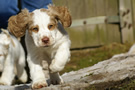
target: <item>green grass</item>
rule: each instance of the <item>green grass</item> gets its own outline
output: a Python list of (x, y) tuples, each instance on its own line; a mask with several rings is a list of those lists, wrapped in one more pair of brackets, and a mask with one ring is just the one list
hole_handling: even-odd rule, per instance
[(113, 55), (127, 52), (131, 46), (133, 44), (129, 43), (122, 44), (116, 43), (111, 43), (113, 44), (106, 45), (102, 47), (95, 49), (91, 49), (81, 50), (71, 51), (71, 58), (70, 62), (66, 65), (64, 70), (61, 73), (61, 74), (65, 72), (73, 71), (81, 69), (87, 67), (91, 66), (101, 61), (106, 60), (112, 57)]

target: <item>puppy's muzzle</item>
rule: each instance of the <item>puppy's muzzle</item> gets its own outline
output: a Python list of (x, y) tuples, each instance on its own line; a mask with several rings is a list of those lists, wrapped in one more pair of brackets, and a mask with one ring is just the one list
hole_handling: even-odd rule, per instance
[(44, 44), (48, 44), (49, 42), (50, 41), (48, 37), (44, 37), (43, 39), (42, 37), (42, 41)]

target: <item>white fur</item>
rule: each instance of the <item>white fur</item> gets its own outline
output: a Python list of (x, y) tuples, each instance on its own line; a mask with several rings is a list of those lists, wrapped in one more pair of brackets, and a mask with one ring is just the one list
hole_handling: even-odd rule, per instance
[[(46, 60), (49, 67), (50, 81), (50, 83), (55, 84), (59, 84), (63, 82), (62, 78), (60, 77), (58, 72), (62, 70), (67, 62), (70, 60), (70, 42), (69, 37), (67, 33), (64, 29), (62, 25), (59, 23), (58, 22), (58, 27), (54, 30), (50, 30), (48, 29), (48, 25), (50, 22), (50, 16), (45, 12), (41, 12), (40, 10), (36, 10), (33, 12), (34, 14), (33, 18), (32, 16), (34, 23), (34, 25), (38, 25), (39, 26), (39, 30), (37, 33), (33, 32), (32, 32), (31, 36), (28, 31), (27, 29), (26, 34), (26, 38), (25, 38), (27, 50), (28, 52), (27, 60), (29, 65), (32, 82), (32, 86), (33, 88), (37, 88), (40, 86), (47, 86), (46, 77), (43, 72), (43, 68), (41, 64), (43, 60)], [(45, 38), (43, 37), (48, 37), (50, 41), (48, 47), (42, 42), (42, 38)]]
[(27, 80), (27, 75), (25, 69), (24, 71), (25, 63), (25, 54), (23, 49), (20, 43), (15, 37), (10, 35), (7, 30), (4, 30), (0, 35), (0, 61), (2, 73), (0, 80), (0, 84), (5, 85), (11, 85), (13, 82), (15, 74), (15, 66), (16, 64), (17, 74), (18, 78), (23, 82), (26, 82)]
[(128, 54), (135, 54), (135, 44), (133, 44), (128, 52)]

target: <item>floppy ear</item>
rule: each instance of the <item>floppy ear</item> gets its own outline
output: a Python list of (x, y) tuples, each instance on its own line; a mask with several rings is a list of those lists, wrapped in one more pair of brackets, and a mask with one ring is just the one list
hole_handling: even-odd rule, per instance
[(13, 16), (10, 17), (8, 21), (8, 30), (14, 35), (19, 38), (20, 37), (24, 36), (25, 32), (27, 28), (27, 25), (29, 21), (29, 13), (27, 9), (23, 9), (25, 10), (21, 10), (23, 11), (17, 15)]
[(8, 47), (9, 47), (9, 45), (10, 41), (15, 48), (15, 43), (14, 42), (10, 36), (9, 32), (7, 30), (3, 29), (0, 30), (2, 30), (2, 34), (3, 32), (6, 36), (7, 34), (7, 39), (5, 43), (5, 46)]
[(56, 19), (60, 20), (63, 26), (65, 27), (69, 27), (71, 25), (72, 21), (71, 16), (67, 8), (65, 7), (56, 6), (52, 5), (49, 5), (48, 8), (49, 12), (50, 12), (54, 15)]
[(1, 27), (2, 33), (3, 33), (7, 35), (7, 37), (10, 37), (9, 32), (6, 30), (2, 28)]

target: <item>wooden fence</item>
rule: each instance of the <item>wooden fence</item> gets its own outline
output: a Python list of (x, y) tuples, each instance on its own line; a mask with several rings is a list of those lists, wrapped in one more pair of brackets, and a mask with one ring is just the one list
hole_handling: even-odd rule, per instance
[(89, 47), (98, 46), (114, 42), (124, 43), (127, 42), (133, 42), (135, 39), (135, 24), (134, 26), (135, 20), (135, 0), (53, 0), (53, 3), (57, 6), (66, 6), (68, 7), (70, 11), (72, 16), (73, 22), (70, 28), (67, 28), (68, 33), (69, 33), (72, 44), (71, 48), (82, 48)]

